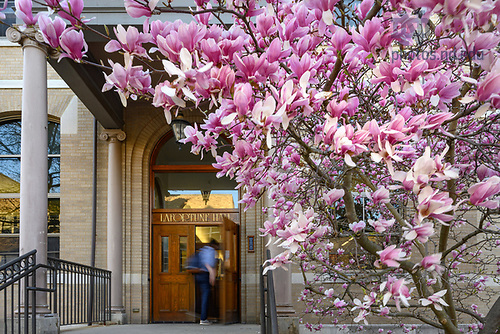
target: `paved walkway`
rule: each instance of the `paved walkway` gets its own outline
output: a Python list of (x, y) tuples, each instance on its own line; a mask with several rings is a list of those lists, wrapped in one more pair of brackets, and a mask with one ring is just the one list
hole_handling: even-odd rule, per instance
[(90, 327), (86, 326), (65, 326), (61, 328), (61, 332), (68, 334), (133, 334), (154, 333), (183, 334), (197, 333), (214, 334), (255, 334), (260, 333), (260, 325), (250, 324), (235, 324), (229, 325), (213, 324), (209, 326), (204, 326), (197, 324), (145, 324), (143, 325), (122, 325), (100, 326), (94, 326)]

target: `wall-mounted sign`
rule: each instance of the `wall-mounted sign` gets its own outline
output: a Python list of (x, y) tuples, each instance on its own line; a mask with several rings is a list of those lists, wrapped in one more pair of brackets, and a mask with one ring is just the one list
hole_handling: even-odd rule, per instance
[(153, 213), (153, 222), (158, 223), (189, 223), (187, 222), (199, 223), (214, 222), (221, 223), (225, 217), (233, 221), (238, 221), (238, 213), (212, 212), (207, 213), (203, 212), (199, 213), (191, 212), (170, 212), (168, 213)]
[(254, 240), (254, 236), (248, 236), (248, 252), (254, 252), (255, 250)]

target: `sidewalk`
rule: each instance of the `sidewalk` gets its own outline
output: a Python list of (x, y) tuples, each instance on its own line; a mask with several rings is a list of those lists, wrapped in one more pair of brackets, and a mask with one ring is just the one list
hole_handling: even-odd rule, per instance
[(164, 324), (146, 324), (124, 325), (98, 326), (93, 326), (89, 327), (84, 325), (64, 326), (61, 328), (61, 332), (67, 334), (134, 334), (153, 333), (184, 334), (196, 333), (217, 334), (255, 334), (260, 333), (260, 325), (252, 324), (235, 324), (227, 325), (215, 324), (207, 326), (203, 326), (198, 324), (176, 324), (166, 323)]

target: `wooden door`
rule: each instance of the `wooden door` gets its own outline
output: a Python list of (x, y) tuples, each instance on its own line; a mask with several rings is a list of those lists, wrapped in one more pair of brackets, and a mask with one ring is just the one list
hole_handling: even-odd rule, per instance
[(195, 229), (193, 225), (153, 225), (153, 240), (152, 255), (153, 259), (152, 268), (152, 322), (195, 322), (195, 317), (194, 310), (195, 306), (194, 283), (194, 279), (193, 275), (185, 271), (185, 266), (189, 255), (195, 252)]
[(234, 323), (239, 321), (239, 266), (239, 245), (238, 241), (239, 231), (239, 226), (235, 223), (227, 218), (224, 218), (223, 225), (223, 250), (224, 254), (223, 273), (221, 278), (220, 301), (220, 315), (222, 323)]

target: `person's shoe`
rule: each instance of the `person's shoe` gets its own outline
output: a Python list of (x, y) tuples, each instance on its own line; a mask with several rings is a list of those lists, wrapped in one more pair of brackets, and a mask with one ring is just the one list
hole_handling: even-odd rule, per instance
[(200, 325), (211, 325), (211, 322), (207, 320), (200, 320)]

